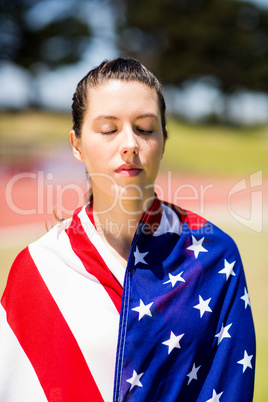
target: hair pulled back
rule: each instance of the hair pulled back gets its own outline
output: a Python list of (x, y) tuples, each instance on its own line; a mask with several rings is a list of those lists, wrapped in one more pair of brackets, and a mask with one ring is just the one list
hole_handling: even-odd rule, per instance
[(78, 84), (76, 88), (76, 91), (73, 96), (72, 111), (73, 127), (76, 137), (80, 138), (83, 121), (88, 105), (87, 98), (89, 93), (90, 87), (95, 87), (110, 79), (115, 79), (129, 82), (132, 81), (136, 81), (142, 83), (155, 90), (157, 94), (159, 107), (161, 116), (161, 121), (164, 139), (167, 139), (166, 118), (165, 114), (166, 108), (162, 86), (154, 75), (144, 66), (137, 60), (130, 58), (114, 58), (116, 59), (103, 61), (99, 66), (91, 70)]

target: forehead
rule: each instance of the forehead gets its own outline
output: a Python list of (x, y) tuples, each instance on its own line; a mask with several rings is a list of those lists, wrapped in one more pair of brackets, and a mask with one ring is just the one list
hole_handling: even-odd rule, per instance
[(129, 111), (138, 111), (158, 113), (158, 97), (155, 89), (137, 81), (127, 81), (110, 79), (94, 87), (89, 87), (87, 94), (87, 113), (93, 114), (101, 109), (105, 109), (105, 112), (110, 113), (114, 111), (120, 112)]

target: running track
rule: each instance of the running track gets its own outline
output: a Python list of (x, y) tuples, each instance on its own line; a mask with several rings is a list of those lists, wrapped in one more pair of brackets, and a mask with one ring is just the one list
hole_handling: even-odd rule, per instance
[[(60, 217), (69, 217), (74, 209), (84, 203), (87, 191), (86, 180), (84, 172), (79, 171), (67, 174), (54, 175), (42, 171), (1, 172), (0, 192), (1, 210), (0, 231), (3, 236), (4, 229), (24, 227), (34, 224), (54, 225), (56, 221), (53, 213), (54, 209)], [(161, 172), (158, 177), (156, 184), (156, 190), (160, 198), (179, 205), (184, 208), (192, 210), (213, 220), (213, 213), (217, 214), (218, 219), (222, 216), (223, 221), (228, 214), (230, 221), (236, 215), (249, 219), (252, 212), (252, 203), (256, 203), (255, 208), (261, 208), (260, 195), (262, 199), (264, 220), (268, 217), (266, 216), (268, 201), (268, 179), (262, 178), (260, 174), (231, 177), (202, 176), (181, 174), (170, 172)], [(233, 217), (229, 214), (231, 209)]]

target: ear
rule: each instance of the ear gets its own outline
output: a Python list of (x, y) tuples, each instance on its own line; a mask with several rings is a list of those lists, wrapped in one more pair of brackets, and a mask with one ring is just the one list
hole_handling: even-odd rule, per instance
[(75, 157), (79, 162), (84, 162), (83, 157), (81, 153), (80, 146), (81, 148), (81, 141), (80, 139), (76, 137), (75, 132), (72, 130), (70, 133), (70, 142), (72, 147), (73, 153)]

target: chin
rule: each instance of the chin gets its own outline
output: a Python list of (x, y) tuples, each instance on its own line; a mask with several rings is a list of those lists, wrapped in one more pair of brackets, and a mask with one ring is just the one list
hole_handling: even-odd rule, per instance
[(122, 201), (133, 200), (142, 200), (144, 196), (144, 192), (142, 187), (140, 185), (136, 184), (124, 184), (126, 185), (117, 186), (116, 190), (118, 190), (115, 192), (118, 198), (122, 199)]

